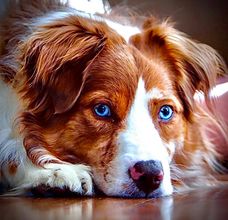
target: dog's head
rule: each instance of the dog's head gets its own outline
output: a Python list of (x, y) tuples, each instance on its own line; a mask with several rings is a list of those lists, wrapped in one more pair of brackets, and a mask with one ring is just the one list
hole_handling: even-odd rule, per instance
[(199, 113), (197, 105), (193, 97), (196, 91), (203, 91), (207, 95), (218, 74), (221, 72), (221, 60), (213, 50), (207, 46), (194, 42), (165, 22), (160, 24), (147, 20), (141, 33), (132, 37), (129, 44), (120, 36), (103, 23), (73, 16), (49, 22), (32, 35), (22, 46), (23, 53), (21, 75), (24, 79), (20, 85), (20, 92), (25, 110), (21, 117), (23, 123), (24, 143), (30, 157), (35, 162), (44, 163), (54, 158), (45, 154), (49, 152), (58, 159), (73, 163), (83, 163), (91, 166), (94, 182), (106, 195), (133, 197), (158, 196), (171, 194), (173, 190), (170, 169), (170, 164), (174, 159), (184, 166), (192, 163), (179, 155), (175, 157), (176, 152), (194, 152), (198, 146), (204, 148), (200, 126), (195, 116)]

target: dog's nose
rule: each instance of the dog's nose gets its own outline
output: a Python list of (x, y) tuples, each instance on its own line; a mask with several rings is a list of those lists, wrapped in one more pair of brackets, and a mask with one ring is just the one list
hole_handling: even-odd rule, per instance
[(150, 161), (141, 161), (137, 162), (134, 166), (129, 169), (129, 174), (139, 189), (143, 191), (147, 194), (157, 189), (160, 185), (163, 179), (164, 174), (162, 165), (160, 161), (152, 160), (148, 160)]

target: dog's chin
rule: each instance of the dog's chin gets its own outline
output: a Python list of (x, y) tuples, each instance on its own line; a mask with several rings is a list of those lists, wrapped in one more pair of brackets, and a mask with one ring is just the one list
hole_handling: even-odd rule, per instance
[(136, 186), (130, 187), (129, 187), (125, 190), (121, 190), (118, 192), (114, 192), (108, 191), (110, 192), (104, 192), (104, 191), (100, 189), (95, 185), (94, 188), (94, 192), (95, 196), (104, 196), (120, 198), (154, 198), (158, 198), (163, 197), (168, 195), (165, 193), (159, 188), (153, 191), (154, 192), (146, 193), (144, 192), (139, 190)]
[(118, 195), (117, 195), (113, 197), (128, 198), (159, 198), (165, 196), (161, 191), (162, 190), (158, 189), (148, 194), (144, 192), (140, 191), (132, 192), (134, 193), (121, 193)]

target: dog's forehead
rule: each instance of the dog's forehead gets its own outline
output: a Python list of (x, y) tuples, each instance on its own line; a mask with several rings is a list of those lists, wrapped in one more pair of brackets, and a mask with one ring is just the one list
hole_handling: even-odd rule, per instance
[(114, 48), (105, 50), (97, 61), (92, 65), (91, 72), (91, 77), (96, 83), (100, 89), (99, 81), (103, 86), (103, 88), (108, 87), (107, 89), (113, 92), (112, 89), (116, 92), (127, 91), (131, 93), (136, 91), (140, 79), (143, 79), (146, 91), (150, 92), (149, 91), (154, 88), (157, 88), (164, 91), (170, 90), (172, 87), (172, 81), (170, 80), (170, 76), (169, 71), (166, 66), (164, 66), (157, 60), (150, 60), (144, 56), (134, 48), (128, 45), (124, 45), (122, 46), (118, 46)]

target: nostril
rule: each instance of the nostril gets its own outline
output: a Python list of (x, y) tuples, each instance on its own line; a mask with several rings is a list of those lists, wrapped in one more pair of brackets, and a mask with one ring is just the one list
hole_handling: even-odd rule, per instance
[(163, 180), (164, 174), (161, 162), (152, 160), (148, 161), (141, 161), (137, 162), (134, 166), (129, 169), (129, 174), (139, 189), (143, 191), (148, 194), (158, 188)]
[(154, 182), (155, 182), (159, 184), (160, 184), (160, 183), (163, 179), (164, 175), (163, 171), (160, 171), (160, 173), (156, 174), (153, 175)]
[(156, 174), (157, 173), (150, 173), (150, 174), (138, 171), (133, 167), (132, 166), (129, 170), (130, 176), (132, 179), (136, 181), (140, 179), (140, 177), (145, 176), (150, 176), (151, 178), (151, 180), (152, 178), (154, 182), (158, 182), (163, 180), (163, 175), (164, 177), (163, 171), (160, 171), (160, 172)]
[(131, 167), (129, 170), (130, 175), (133, 180), (137, 180), (142, 176), (144, 175), (144, 172), (141, 172), (137, 171), (135, 167)]

